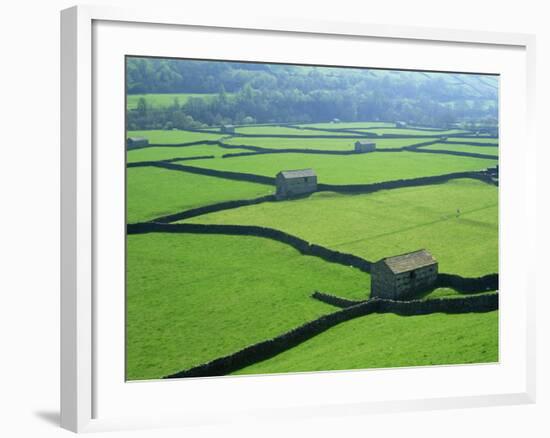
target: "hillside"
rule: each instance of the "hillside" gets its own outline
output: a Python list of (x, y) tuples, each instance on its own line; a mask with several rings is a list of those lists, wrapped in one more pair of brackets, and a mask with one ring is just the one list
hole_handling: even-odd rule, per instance
[(371, 120), (387, 121), (404, 120), (414, 125), (441, 126), (459, 122), (473, 122), (496, 126), (498, 115), (498, 76), (476, 74), (387, 70), (364, 68), (310, 67), (293, 65), (166, 59), (128, 58), (127, 69), (127, 87), (129, 107), (128, 116), (129, 129), (193, 128), (231, 123), (238, 124), (265, 123), (292, 123), (325, 122), (337, 119), (348, 122)]

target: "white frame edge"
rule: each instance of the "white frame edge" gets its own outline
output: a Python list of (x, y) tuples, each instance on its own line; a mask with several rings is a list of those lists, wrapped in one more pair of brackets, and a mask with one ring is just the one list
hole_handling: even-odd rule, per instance
[[(534, 116), (535, 88), (535, 35), (480, 31), (355, 23), (315, 21), (280, 18), (248, 19), (233, 20), (229, 23), (222, 17), (154, 8), (140, 10), (87, 5), (72, 7), (61, 11), (61, 334), (61, 427), (76, 432), (80, 432), (156, 426), (148, 423), (131, 425), (123, 422), (94, 420), (93, 385), (93, 198), (92, 98), (92, 21), (97, 20), (120, 21), (156, 24), (190, 25), (194, 26), (307, 33), (317, 33), (465, 43), (515, 46), (525, 48), (527, 57), (527, 109), (528, 147), (535, 156)], [(371, 403), (349, 406), (345, 409), (327, 406), (322, 415), (361, 414), (369, 412), (395, 412), (409, 410), (424, 410), (534, 403), (536, 382), (535, 337), (535, 281), (531, 281), (528, 293), (527, 362), (527, 389), (525, 393), (382, 403)], [(537, 185), (534, 171), (529, 178), (529, 185), (534, 189)], [(532, 230), (536, 224), (536, 215), (533, 216)]]
[(92, 130), (91, 107), (92, 87), (91, 64), (92, 60), (91, 45), (91, 17), (86, 8), (74, 7), (61, 12), (61, 335), (61, 426), (73, 431), (82, 431), (92, 418), (92, 227)]

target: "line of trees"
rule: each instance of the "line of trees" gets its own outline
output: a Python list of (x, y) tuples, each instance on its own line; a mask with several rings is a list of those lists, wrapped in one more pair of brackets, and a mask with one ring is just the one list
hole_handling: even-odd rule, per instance
[(378, 120), (404, 120), (416, 124), (442, 126), (458, 121), (485, 119), (489, 125), (498, 118), (496, 91), (479, 80), (474, 88), (441, 76), (427, 77), (422, 73), (408, 73), (404, 75), (374, 75), (370, 70), (261, 64), (129, 58), (127, 66), (127, 93), (171, 92), (176, 93), (217, 93), (207, 98), (192, 97), (182, 104), (176, 99), (169, 107), (154, 107), (145, 97), (139, 100), (137, 108), (128, 111), (128, 129), (185, 129), (232, 123), (236, 124), (317, 122), (338, 119), (345, 121)]

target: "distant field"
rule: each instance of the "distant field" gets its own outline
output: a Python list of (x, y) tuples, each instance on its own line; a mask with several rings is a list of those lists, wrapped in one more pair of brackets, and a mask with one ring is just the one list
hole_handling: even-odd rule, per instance
[(498, 144), (500, 139), (496, 138), (476, 137), (470, 137), (466, 138), (458, 137), (449, 137), (448, 140), (453, 141), (466, 141), (470, 142), (487, 143), (493, 143)]
[[(178, 158), (185, 158), (201, 156), (208, 156), (212, 155), (219, 158), (224, 154), (242, 152), (250, 152), (243, 149), (226, 149), (216, 145), (210, 145), (204, 144), (203, 145), (176, 147), (150, 147), (128, 151), (127, 156), (127, 162), (154, 161)], [(193, 165), (192, 162), (187, 164)]]
[(332, 136), (337, 135), (354, 135), (353, 133), (339, 132), (331, 132), (294, 128), (283, 126), (247, 126), (245, 127), (236, 127), (235, 132), (250, 135), (301, 135), (324, 136), (328, 135)]
[(375, 141), (377, 148), (400, 148), (404, 146), (408, 146), (422, 142), (424, 140), (418, 138), (406, 139), (369, 139), (365, 138), (347, 139), (336, 139), (330, 138), (326, 139), (312, 138), (297, 139), (293, 138), (249, 138), (236, 137), (228, 139), (223, 139), (224, 143), (236, 145), (248, 145), (276, 149), (284, 149), (288, 148), (295, 149), (310, 149), (333, 150), (353, 150), (355, 142), (359, 140)]
[(148, 139), (150, 143), (157, 144), (172, 144), (185, 143), (206, 140), (216, 140), (223, 136), (221, 134), (217, 134), (179, 130), (145, 130), (141, 131), (127, 131), (127, 137), (144, 137)]
[(199, 98), (210, 99), (218, 94), (213, 93), (209, 94), (209, 93), (200, 94), (196, 93), (155, 93), (153, 94), (135, 94), (127, 95), (127, 109), (133, 109), (137, 108), (139, 99), (143, 97), (150, 106), (157, 107), (168, 107), (174, 104), (175, 99), (177, 98), (180, 105), (186, 103), (191, 97)]
[(373, 261), (392, 255), (404, 253), (422, 248), (428, 249), (439, 262), (440, 271), (459, 274), (465, 276), (480, 276), (498, 271), (498, 191), (496, 187), (476, 180), (451, 180), (443, 184), (380, 191), (372, 194), (349, 195), (324, 192), (315, 194), (306, 199), (262, 204), (200, 216), (188, 221), (198, 223), (258, 225), (280, 229), (309, 241), (340, 251), (354, 254)]
[(462, 152), (466, 152), (477, 153), (487, 155), (493, 155), (497, 157), (499, 153), (499, 148), (497, 147), (480, 146), (460, 145), (452, 144), (439, 143), (424, 147), (422, 149), (442, 150)]
[(440, 313), (422, 316), (404, 317), (391, 314), (374, 314), (352, 320), (337, 326), (308, 341), (274, 357), (240, 370), (233, 374), (258, 374), (305, 371), (377, 368), (474, 363), (498, 362), (498, 312), (494, 311), (486, 314), (470, 314), (448, 315)]
[(362, 129), (362, 131), (373, 133), (380, 135), (388, 134), (397, 135), (443, 135), (441, 136), (455, 134), (466, 133), (467, 131), (460, 130), (456, 129), (443, 131), (437, 131), (417, 129), (401, 128), (394, 128), (396, 129), (389, 128), (379, 129), (373, 128), (375, 129)]
[(320, 155), (295, 153), (274, 155), (268, 154), (218, 160), (209, 160), (193, 161), (193, 166), (215, 169), (258, 174), (273, 177), (281, 170), (288, 169), (296, 169), (313, 168), (316, 172), (321, 183), (338, 184), (350, 184), (369, 183), (465, 171), (480, 170), (496, 164), (496, 160), (454, 156), (439, 154), (427, 154), (411, 152), (399, 152), (397, 153), (372, 153), (343, 156)]
[(335, 291), (366, 299), (365, 286), (370, 282), (368, 274), (313, 257), (303, 256), (288, 246), (271, 240), (253, 237), (177, 234), (128, 235), (127, 294), (127, 378), (131, 380), (158, 378), (235, 351), (250, 344), (270, 338), (322, 315), (334, 311), (332, 307), (309, 297), (315, 289)]
[(389, 122), (348, 122), (332, 123), (321, 123), (301, 124), (297, 126), (308, 128), (309, 127), (323, 129), (357, 129), (361, 128), (382, 127), (395, 127), (395, 123)]
[(127, 222), (131, 223), (149, 220), (159, 216), (165, 215), (200, 206), (228, 200), (257, 197), (273, 193), (273, 187), (265, 185), (245, 182), (226, 180), (218, 178), (151, 167), (127, 168)]

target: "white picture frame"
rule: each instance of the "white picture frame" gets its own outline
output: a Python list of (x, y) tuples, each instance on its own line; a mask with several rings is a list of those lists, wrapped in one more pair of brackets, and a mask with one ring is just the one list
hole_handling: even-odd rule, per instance
[[(529, 208), (534, 212), (536, 182), (534, 158), (534, 62), (535, 40), (533, 35), (378, 25), (363, 23), (318, 22), (305, 20), (265, 18), (226, 21), (223, 17), (190, 15), (187, 11), (139, 10), (104, 7), (78, 6), (61, 12), (61, 148), (61, 426), (75, 432), (212, 423), (238, 418), (270, 418), (276, 415), (291, 418), (321, 415), (363, 414), (371, 412), (398, 412), (407, 410), (531, 403), (535, 401), (535, 359), (534, 322), (535, 274), (528, 264), (501, 252), (501, 281), (521, 292), (508, 300), (510, 311), (502, 330), (511, 325), (516, 325), (517, 349), (521, 354), (510, 375), (501, 375), (483, 392), (462, 391), (433, 393), (419, 397), (416, 389), (400, 392), (398, 382), (388, 398), (348, 392), (364, 375), (359, 372), (319, 373), (269, 377), (191, 379), (185, 389), (186, 396), (211, 391), (234, 391), (237, 383), (249, 395), (275, 387), (302, 387), (305, 393), (311, 390), (311, 399), (301, 398), (294, 404), (285, 402), (275, 395), (270, 403), (255, 402), (255, 407), (242, 398), (235, 400), (231, 407), (223, 395), (217, 405), (204, 400), (193, 403), (195, 409), (182, 416), (182, 408), (167, 409), (160, 404), (133, 415), (121, 408), (128, 399), (115, 397), (155, 398), (154, 385), (160, 385), (174, 397), (183, 390), (179, 382), (119, 383), (131, 387), (131, 394), (121, 395), (116, 388), (110, 395), (118, 406), (103, 407), (111, 376), (106, 379), (108, 354), (101, 354), (104, 327), (123, 317), (112, 307), (112, 321), (105, 323), (104, 301), (97, 301), (97, 294), (116, 279), (102, 269), (104, 245), (98, 239), (104, 229), (124, 234), (118, 223), (106, 224), (110, 219), (97, 208), (103, 201), (105, 175), (115, 174), (123, 162), (106, 165), (105, 154), (97, 154), (97, 140), (110, 136), (122, 139), (107, 128), (98, 129), (104, 113), (98, 112), (103, 102), (98, 92), (102, 71), (94, 62), (105, 48), (98, 25), (103, 25), (112, 43), (114, 57), (125, 52), (117, 26), (142, 27), (152, 34), (176, 31), (180, 28), (203, 33), (234, 32), (239, 35), (283, 39), (289, 37), (297, 39), (334, 38), (359, 44), (364, 40), (416, 47), (453, 45), (466, 52), (479, 49), (513, 54), (507, 62), (515, 65), (516, 90), (502, 105), (518, 102), (514, 115), (522, 118), (513, 126), (504, 126), (504, 139), (523, 139), (525, 156), (520, 156), (503, 141), (501, 200), (508, 200), (501, 209), (501, 237), (511, 240), (507, 247), (523, 251), (533, 249), (536, 241), (535, 217), (525, 213)], [(415, 373), (420, 379), (431, 375), (443, 382), (449, 378), (449, 367), (410, 370), (377, 370), (365, 377), (374, 389), (373, 376), (382, 381), (392, 372), (397, 382)], [(463, 376), (498, 374), (498, 368), (465, 367)], [(327, 378), (342, 389), (325, 395), (316, 393), (312, 388), (331, 384)], [(499, 379), (514, 381), (514, 386), (498, 388)], [(435, 69), (443, 60), (434, 59), (427, 69)], [(513, 208), (513, 202), (523, 200), (523, 209)], [(329, 47), (322, 56), (336, 56)], [(123, 266), (116, 262), (112, 269), (123, 270)], [(117, 294), (119, 286), (112, 286), (113, 294)], [(293, 55), (279, 55), (275, 49), (272, 57)], [(484, 70), (491, 69), (486, 59)]]

